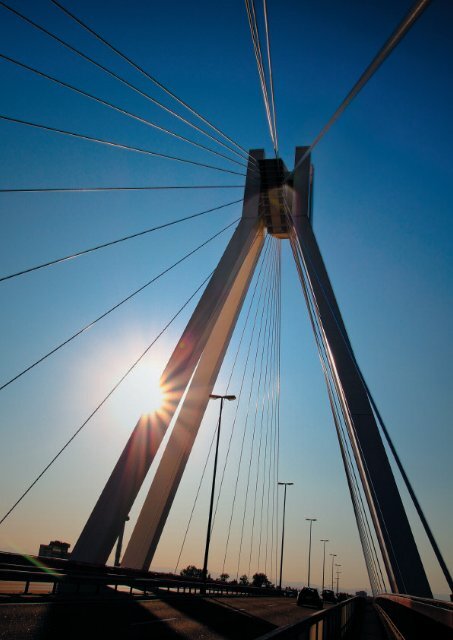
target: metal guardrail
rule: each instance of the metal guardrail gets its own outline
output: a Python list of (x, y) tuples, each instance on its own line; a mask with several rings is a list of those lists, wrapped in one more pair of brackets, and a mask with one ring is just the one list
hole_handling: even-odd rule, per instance
[[(6, 583), (10, 582), (25, 585), (21, 594), (28, 595), (33, 584), (48, 584), (53, 585), (48, 593), (69, 595), (74, 594), (101, 594), (108, 595), (110, 589), (116, 591), (121, 587), (128, 588), (131, 595), (137, 591), (144, 595), (153, 594), (185, 594), (209, 596), (284, 596), (283, 592), (273, 589), (229, 584), (231, 583), (192, 581), (151, 577), (134, 576), (127, 573), (122, 574), (117, 570), (111, 573), (107, 570), (99, 573), (54, 569), (46, 567), (30, 571), (27, 567), (7, 568), (0, 567), (0, 582)], [(2, 590), (2, 594), (7, 595), (8, 591)], [(19, 595), (16, 590), (13, 595)]]
[(453, 640), (453, 603), (423, 598), (407, 595), (397, 595), (385, 594), (375, 597), (374, 605), (389, 636), (399, 640), (418, 640), (422, 639)]
[(257, 640), (334, 640), (346, 639), (353, 635), (358, 615), (362, 613), (366, 603), (365, 598), (355, 597), (350, 599), (321, 611), (299, 622), (276, 629), (258, 638)]

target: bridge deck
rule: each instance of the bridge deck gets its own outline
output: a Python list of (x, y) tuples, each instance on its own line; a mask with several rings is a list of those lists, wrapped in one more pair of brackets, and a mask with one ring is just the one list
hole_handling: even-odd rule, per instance
[(361, 626), (360, 633), (357, 640), (383, 640), (387, 637), (383, 629), (382, 624), (380, 621), (377, 613), (371, 602), (368, 602), (364, 613), (364, 617)]
[(296, 607), (295, 599), (275, 598), (238, 598), (206, 599), (188, 596), (135, 600), (120, 596), (112, 601), (92, 600), (87, 601), (40, 603), (34, 602), (10, 604), (4, 603), (0, 605), (0, 633), (2, 640), (38, 639), (43, 638), (50, 639), (63, 637), (67, 640), (95, 635), (111, 639), (120, 638), (139, 639), (149, 637), (151, 630), (154, 638), (220, 640), (227, 640), (239, 637), (244, 640), (256, 638), (280, 626), (293, 623), (315, 613), (313, 609)]

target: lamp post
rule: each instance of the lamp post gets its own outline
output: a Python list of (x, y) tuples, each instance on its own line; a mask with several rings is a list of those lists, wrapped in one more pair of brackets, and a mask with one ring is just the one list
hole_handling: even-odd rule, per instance
[[(336, 593), (338, 597), (339, 578), (339, 576), (341, 572), (337, 569), (336, 574), (337, 574), (337, 578), (336, 583), (337, 581), (336, 588)], [(336, 568), (337, 567), (341, 567), (343, 565), (335, 563)]]
[(325, 581), (325, 561), (326, 547), (326, 543), (330, 541), (327, 539), (322, 539), (319, 541), (323, 542), (323, 561), (322, 580), (322, 592), (324, 591)]
[(334, 576), (333, 578), (334, 570), (334, 560), (336, 556), (337, 558), (337, 554), (332, 554), (331, 552), (330, 556), (332, 556), (332, 575), (331, 584), (332, 592), (334, 589)]
[[(338, 585), (339, 579), (338, 575), (339, 576), (341, 572), (340, 570), (339, 572), (337, 568), (337, 596), (338, 594)], [(335, 563), (336, 568), (337, 567), (341, 567), (341, 564), (339, 564)]]
[(286, 500), (286, 494), (287, 486), (291, 486), (295, 483), (291, 482), (278, 482), (278, 485), (284, 486), (284, 494), (283, 515), (282, 530), (281, 553), (280, 573), (279, 582), (279, 588), (281, 591), (282, 585), (282, 572), (283, 560), (284, 544), (285, 522)]
[(218, 395), (212, 394), (208, 397), (215, 400), (220, 399), (220, 407), (218, 424), (215, 455), (213, 475), (211, 493), (209, 513), (206, 541), (202, 574), (202, 579), (206, 582), (208, 573), (207, 569), (209, 549), (210, 543), (212, 518), (214, 498), (216, 475), (221, 424), (222, 413), (224, 400), (232, 401), (236, 399), (236, 396), (232, 395)]
[(311, 550), (312, 530), (312, 523), (318, 520), (315, 518), (306, 518), (305, 520), (310, 522), (309, 544), (308, 563), (308, 580), (307, 585), (309, 588), (310, 584), (310, 575), (311, 555)]

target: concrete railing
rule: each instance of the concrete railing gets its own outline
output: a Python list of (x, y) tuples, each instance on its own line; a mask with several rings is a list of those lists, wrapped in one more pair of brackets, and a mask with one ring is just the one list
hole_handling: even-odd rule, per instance
[(375, 607), (390, 637), (398, 639), (411, 640), (430, 639), (441, 640), (453, 640), (453, 604), (447, 602), (422, 598), (406, 595), (394, 595), (386, 594), (377, 596), (374, 601)]
[[(132, 596), (133, 592), (145, 595), (150, 594), (186, 594), (208, 596), (283, 596), (284, 592), (274, 589), (262, 588), (211, 581), (205, 583), (201, 580), (171, 579), (166, 578), (135, 576), (128, 572), (122, 573), (117, 569), (110, 572), (108, 568), (96, 572), (83, 570), (57, 569), (46, 567), (31, 570), (23, 566), (10, 567), (0, 566), (0, 586), (3, 582), (3, 588), (0, 588), (1, 593), (8, 594), (5, 584), (15, 584), (15, 589), (10, 591), (15, 595), (32, 593), (33, 585), (49, 584), (49, 594), (102, 594), (107, 595), (113, 591), (127, 589)], [(17, 588), (21, 584), (21, 591)]]

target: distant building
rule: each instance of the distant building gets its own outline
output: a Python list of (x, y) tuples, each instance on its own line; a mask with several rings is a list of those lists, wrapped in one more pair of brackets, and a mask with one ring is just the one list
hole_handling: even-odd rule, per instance
[(363, 597), (367, 597), (367, 592), (363, 590), (356, 592), (356, 596)]
[(53, 540), (47, 545), (41, 543), (39, 550), (39, 556), (44, 557), (64, 558), (68, 558), (69, 556), (68, 550), (71, 545), (68, 543), (57, 540)]

